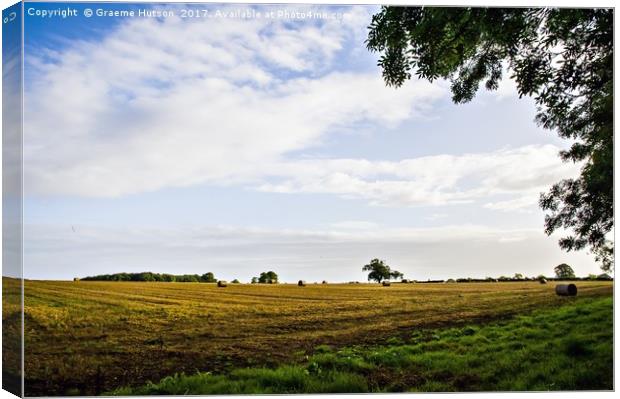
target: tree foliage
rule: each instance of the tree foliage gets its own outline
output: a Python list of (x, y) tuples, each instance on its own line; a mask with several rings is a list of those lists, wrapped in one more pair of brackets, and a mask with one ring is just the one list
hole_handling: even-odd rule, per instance
[(164, 274), (148, 272), (142, 272), (140, 273), (124, 273), (108, 274), (85, 277), (85, 278), (80, 279), (86, 281), (128, 281), (141, 282), (141, 281), (152, 282), (215, 282), (216, 280), (212, 272), (205, 273), (201, 276), (197, 274), (188, 274), (180, 275)]
[(384, 280), (388, 280), (402, 278), (404, 274), (392, 269), (382, 260), (376, 259), (372, 259), (369, 264), (365, 265), (362, 269), (362, 271), (370, 271), (368, 278), (368, 282), (373, 280), (380, 283)]
[(556, 278), (560, 279), (569, 278), (575, 278), (575, 274), (571, 266), (567, 265), (569, 264), (562, 263), (554, 268), (554, 271), (556, 275)]
[(258, 280), (257, 278), (258, 283), (267, 284), (277, 284), (278, 282), (278, 276), (275, 272), (271, 271), (267, 271), (269, 272), (262, 272), (258, 278)]
[(613, 268), (613, 243), (605, 239), (613, 227), (613, 9), (523, 8), (454, 8), (384, 7), (372, 18), (367, 43), (369, 50), (381, 53), (379, 61), (387, 85), (399, 87), (414, 75), (431, 81), (442, 78), (450, 80), (454, 103), (463, 103), (472, 100), (482, 83), (489, 90), (496, 90), (506, 68), (516, 82), (519, 95), (533, 97), (537, 105), (536, 121), (545, 128), (556, 131), (560, 137), (571, 140), (573, 146), (559, 154), (564, 161), (577, 162), (583, 166), (577, 178), (563, 180), (553, 185), (547, 193), (541, 195), (539, 204), (547, 213), (545, 217), (545, 232), (549, 235), (562, 228), (570, 232), (559, 241), (560, 247), (568, 251), (590, 247), (605, 271)]

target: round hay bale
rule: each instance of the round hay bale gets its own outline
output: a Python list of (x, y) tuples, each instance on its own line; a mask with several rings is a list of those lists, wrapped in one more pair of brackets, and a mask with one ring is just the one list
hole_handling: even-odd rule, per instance
[(227, 282), (222, 280), (219, 280), (217, 283), (217, 287), (227, 287)]
[(560, 285), (556, 285), (555, 290), (557, 295), (564, 296), (576, 296), (577, 294), (577, 288), (575, 284), (558, 284)]
[(303, 280), (299, 280), (298, 282), (298, 286), (302, 287), (306, 286), (306, 282)]
[(544, 278), (540, 278), (539, 281), (540, 284), (547, 284), (547, 280)]
[(384, 287), (388, 287), (391, 286), (391, 282), (387, 281), (383, 281), (382, 284)]

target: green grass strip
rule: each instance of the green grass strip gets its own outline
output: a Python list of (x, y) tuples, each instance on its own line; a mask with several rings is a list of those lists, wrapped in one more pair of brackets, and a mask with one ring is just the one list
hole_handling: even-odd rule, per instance
[(203, 373), (192, 375), (178, 374), (141, 387), (122, 388), (110, 393), (116, 395), (251, 394), (336, 393), (421, 391), (426, 392), (463, 391), (514, 391), (613, 390), (613, 304), (610, 298), (568, 300), (566, 305), (553, 309), (542, 310), (500, 322), (456, 328), (415, 331), (408, 339), (392, 338), (383, 346), (365, 347), (349, 347), (336, 350), (324, 345), (317, 348), (304, 364), (282, 366), (274, 369), (258, 368), (236, 369), (226, 375)]

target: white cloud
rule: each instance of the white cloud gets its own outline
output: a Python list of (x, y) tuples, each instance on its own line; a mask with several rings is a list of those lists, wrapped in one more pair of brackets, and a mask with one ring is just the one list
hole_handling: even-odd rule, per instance
[(515, 81), (507, 76), (505, 76), (499, 84), (497, 90), (493, 94), (498, 100), (502, 100), (510, 98), (513, 99), (519, 96), (518, 89)]
[(434, 221), (447, 218), (450, 215), (443, 213), (434, 213), (426, 217), (426, 220), (433, 221)]
[(27, 111), (24, 149), (26, 194), (114, 197), (172, 187), (182, 187), (200, 184), (242, 184), (262, 191), (284, 193), (323, 193), (364, 200), (379, 206), (436, 206), (483, 201), (487, 209), (506, 211), (527, 211), (535, 206), (540, 192), (559, 179), (576, 174), (578, 166), (560, 163), (555, 146), (528, 146), (491, 152), (454, 155), (440, 154), (396, 161), (357, 159), (292, 159), (290, 153), (322, 144), (330, 133), (362, 123), (371, 123), (378, 135), (384, 127), (429, 114), (433, 103), (448, 94), (444, 84), (413, 81), (397, 90), (385, 87), (378, 70), (357, 72), (334, 68), (334, 60), (363, 38), (369, 14), (366, 7), (353, 7), (344, 20), (284, 24), (283, 20), (269, 23), (259, 20), (217, 19), (208, 21), (139, 19), (129, 20), (99, 41), (79, 41), (60, 51), (41, 50), (41, 58), (30, 53), (27, 62), (32, 79), (26, 93)]
[(358, 37), (365, 9), (353, 8), (349, 19), (286, 24), (282, 21), (269, 23), (259, 20), (215, 19), (210, 21), (135, 19), (127, 22), (98, 42), (79, 41), (58, 52), (46, 52), (45, 59), (29, 53), (27, 63), (32, 80), (26, 94), (27, 107), (24, 156), (27, 193), (111, 197), (210, 182), (252, 181), (261, 177), (262, 170), (288, 153), (319, 144), (332, 130), (364, 122), (389, 127), (426, 112), (432, 102), (444, 95), (446, 88), (419, 81), (398, 90), (386, 88), (378, 72), (329, 71), (335, 58), (350, 40)]
[(343, 221), (330, 224), (330, 227), (336, 230), (354, 230), (352, 231), (361, 230), (377, 229), (380, 226), (376, 223), (367, 221), (359, 220), (350, 220), (348, 221)]
[(513, 199), (493, 202), (486, 203), (483, 207), (488, 209), (508, 212), (512, 211), (527, 212), (531, 212), (531, 206), (538, 203), (539, 199), (539, 194), (535, 192), (527, 192)]
[(359, 198), (367, 200), (373, 205), (392, 206), (405, 206), (444, 205), (473, 202), (480, 199), (507, 196), (512, 198), (486, 203), (485, 208), (499, 210), (519, 210), (536, 205), (540, 192), (546, 191), (552, 183), (562, 178), (573, 176), (577, 173), (579, 165), (562, 163), (558, 156), (559, 148), (552, 145), (532, 145), (513, 149), (504, 149), (492, 152), (457, 155), (436, 155), (403, 160), (396, 162), (355, 159), (310, 160), (290, 162), (278, 166), (276, 175), (284, 179), (280, 182), (261, 184), (259, 190), (284, 193), (332, 193), (348, 198)]
[(492, 91), (491, 94), (494, 97), (499, 101), (507, 99), (514, 99), (519, 97), (518, 89), (516, 81), (510, 76), (514, 74), (506, 68), (504, 68), (503, 77), (499, 83), (497, 90)]

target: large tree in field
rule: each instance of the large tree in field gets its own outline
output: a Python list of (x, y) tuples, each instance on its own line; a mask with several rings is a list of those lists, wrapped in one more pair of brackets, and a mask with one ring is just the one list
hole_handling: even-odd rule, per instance
[(569, 264), (562, 263), (554, 268), (554, 271), (556, 275), (556, 278), (561, 279), (570, 278), (574, 278), (575, 274), (571, 266), (567, 265)]
[(267, 271), (269, 272), (262, 272), (259, 277), (258, 279), (258, 283), (267, 284), (277, 284), (278, 282), (278, 276), (275, 272), (271, 271)]
[(398, 87), (414, 76), (432, 81), (436, 79), (450, 79), (454, 103), (464, 103), (473, 99), (481, 83), (489, 90), (497, 89), (506, 68), (516, 82), (519, 96), (532, 96), (537, 105), (536, 121), (544, 128), (554, 130), (563, 138), (571, 140), (573, 146), (559, 154), (564, 161), (582, 163), (580, 176), (556, 182), (547, 193), (541, 195), (539, 204), (547, 213), (545, 217), (545, 232), (549, 235), (560, 228), (569, 232), (559, 241), (560, 247), (568, 251), (589, 247), (605, 271), (613, 269), (613, 244), (606, 237), (613, 227), (613, 9), (501, 8), (452, 8), (384, 7), (372, 18), (367, 43), (369, 50), (381, 53), (379, 63), (387, 85)]
[(362, 271), (370, 271), (368, 277), (368, 281), (373, 280), (380, 283), (384, 280), (389, 280), (393, 278), (396, 279), (401, 278), (405, 275), (396, 270), (392, 270), (383, 260), (376, 259), (372, 259), (369, 264), (365, 265), (362, 269)]

